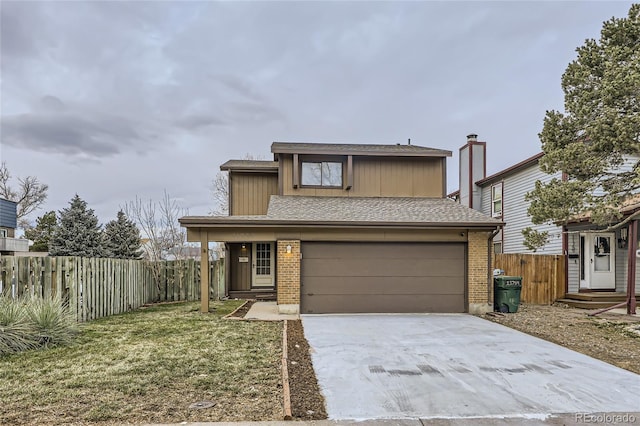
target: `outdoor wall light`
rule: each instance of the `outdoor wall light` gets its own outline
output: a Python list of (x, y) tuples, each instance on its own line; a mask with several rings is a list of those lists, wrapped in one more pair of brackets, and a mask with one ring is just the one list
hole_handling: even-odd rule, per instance
[(286, 248), (286, 252), (287, 254), (291, 254), (292, 252), (292, 247), (291, 245), (287, 245)]
[(620, 229), (620, 234), (618, 240), (618, 248), (622, 249), (626, 249), (628, 246), (628, 228), (624, 228)]
[(243, 250), (246, 250), (246, 245), (243, 243), (241, 246), (242, 251)]

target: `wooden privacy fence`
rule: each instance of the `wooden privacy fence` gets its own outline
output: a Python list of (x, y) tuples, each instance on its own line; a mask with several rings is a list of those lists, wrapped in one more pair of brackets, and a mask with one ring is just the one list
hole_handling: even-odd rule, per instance
[(510, 254), (496, 254), (494, 260), (494, 268), (500, 269), (504, 270), (506, 275), (522, 277), (521, 301), (526, 303), (535, 304), (553, 304), (557, 299), (565, 297), (565, 281), (566, 271), (565, 256), (561, 255)]
[[(146, 303), (173, 301), (194, 301), (200, 299), (200, 261), (186, 260), (151, 262), (138, 260), (70, 257), (2, 257), (0, 259), (0, 293), (14, 298), (28, 295), (42, 297), (59, 296), (66, 301), (78, 321), (87, 321), (136, 309)], [(223, 260), (210, 262), (209, 297), (215, 299), (224, 294), (224, 271)]]

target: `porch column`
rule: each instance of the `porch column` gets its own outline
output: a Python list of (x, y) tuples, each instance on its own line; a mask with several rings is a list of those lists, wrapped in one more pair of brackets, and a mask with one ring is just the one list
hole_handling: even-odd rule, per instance
[(201, 251), (200, 268), (201, 299), (201, 313), (209, 313), (209, 264), (208, 241), (208, 231), (200, 230), (200, 247)]

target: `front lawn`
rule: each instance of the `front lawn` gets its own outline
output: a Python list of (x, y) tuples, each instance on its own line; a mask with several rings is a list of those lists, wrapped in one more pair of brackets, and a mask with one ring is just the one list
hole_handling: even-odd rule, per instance
[[(154, 306), (137, 312), (105, 318), (81, 325), (78, 339), (71, 346), (28, 352), (0, 357), (0, 424), (28, 424), (97, 423), (107, 424), (202, 421), (274, 420), (283, 418), (280, 366), (282, 322), (230, 321), (220, 319), (240, 305), (241, 301), (211, 303), (216, 312), (204, 315), (199, 313), (197, 303), (170, 304)], [(214, 407), (203, 409), (189, 408), (192, 403), (211, 401)]]

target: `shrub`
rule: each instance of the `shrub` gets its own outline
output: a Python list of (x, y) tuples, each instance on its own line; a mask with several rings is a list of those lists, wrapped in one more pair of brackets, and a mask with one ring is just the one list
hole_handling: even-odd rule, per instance
[(24, 304), (19, 300), (14, 300), (5, 296), (0, 296), (0, 355), (14, 353), (37, 348), (37, 340), (33, 328), (28, 321)]
[(70, 343), (77, 332), (77, 325), (75, 321), (59, 298), (49, 299), (44, 299), (36, 297), (30, 297), (19, 299), (13, 299), (6, 296), (0, 296), (0, 355), (15, 353), (33, 349), (51, 347), (57, 345)]
[(31, 298), (26, 306), (26, 311), (28, 320), (33, 330), (39, 346), (44, 347), (67, 344), (71, 343), (77, 331), (77, 326), (76, 322), (63, 303), (59, 298)]

